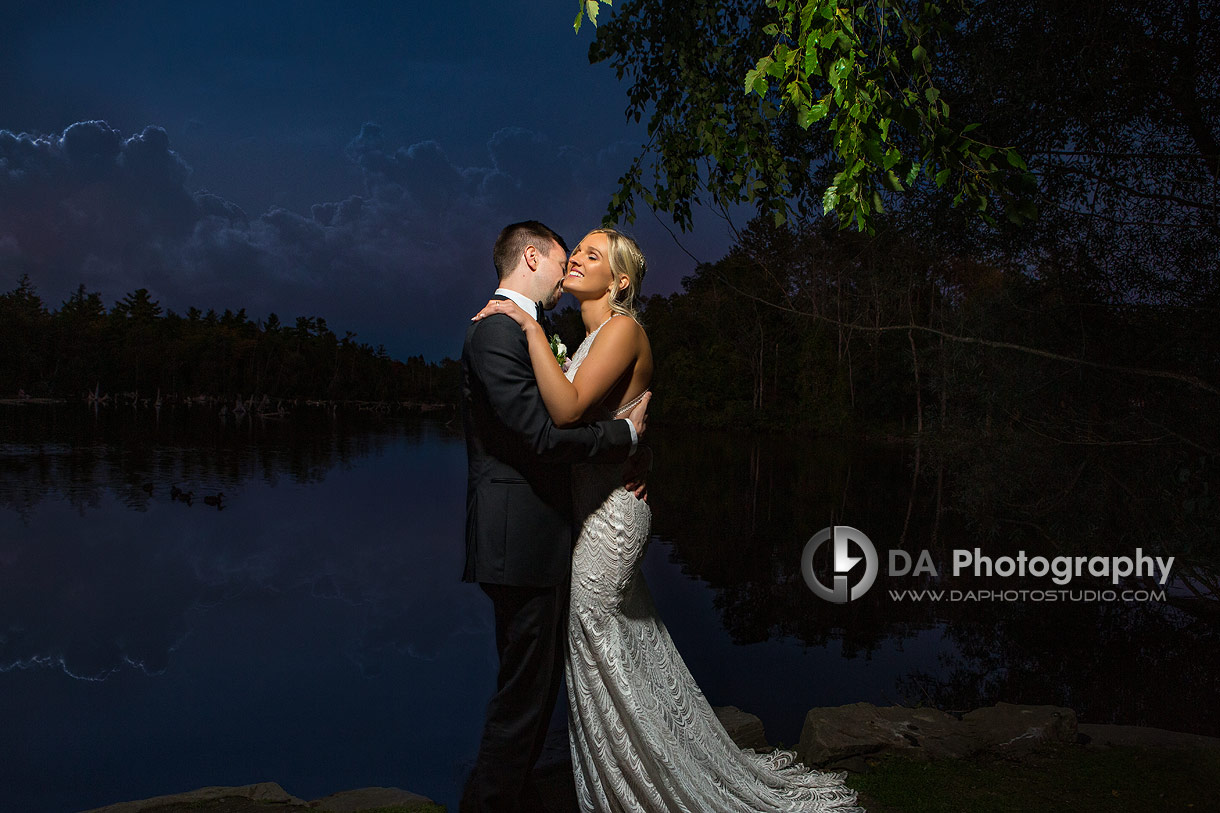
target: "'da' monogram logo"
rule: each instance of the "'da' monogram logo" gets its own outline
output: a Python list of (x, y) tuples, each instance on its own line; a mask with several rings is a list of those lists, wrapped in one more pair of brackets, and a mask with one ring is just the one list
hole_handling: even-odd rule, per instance
[[(806, 582), (815, 595), (835, 603), (844, 603), (861, 597), (872, 585), (876, 579), (879, 566), (876, 549), (867, 536), (857, 529), (847, 526), (831, 526), (820, 531), (807, 542), (802, 554), (801, 569)], [(814, 568), (814, 557), (819, 548), (826, 542), (833, 539), (831, 560), (833, 577), (832, 587), (828, 588), (819, 578)], [(863, 575), (858, 582), (849, 588), (849, 574), (861, 560), (865, 563)], [(862, 552), (863, 556), (851, 555), (852, 544)]]

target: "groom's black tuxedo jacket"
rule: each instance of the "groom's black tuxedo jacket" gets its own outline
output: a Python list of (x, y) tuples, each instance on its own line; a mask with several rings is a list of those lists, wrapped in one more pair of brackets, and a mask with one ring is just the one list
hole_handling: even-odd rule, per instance
[(525, 334), (509, 316), (496, 314), (471, 324), (467, 331), (462, 354), (462, 415), (467, 444), (468, 472), (465, 581), (523, 586), (546, 587), (561, 584), (568, 576), (573, 529), (570, 483), (570, 463), (593, 458), (608, 462), (626, 459), (631, 446), (630, 432), (624, 420), (606, 421), (568, 429), (556, 428), (545, 409), (531, 365)]

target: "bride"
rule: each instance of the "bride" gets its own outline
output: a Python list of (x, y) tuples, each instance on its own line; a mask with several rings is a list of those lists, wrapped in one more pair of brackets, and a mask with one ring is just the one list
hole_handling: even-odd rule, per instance
[[(587, 813), (757, 813), (761, 811), (861, 813), (854, 791), (844, 785), (845, 773), (808, 771), (790, 750), (762, 755), (736, 747), (690, 674), (657, 614), (639, 566), (650, 534), (651, 508), (622, 487), (621, 464), (581, 463), (573, 471), (574, 511), (583, 524), (573, 552), (567, 656), (565, 665), (573, 771), (581, 810)], [(559, 427), (626, 414), (647, 392), (654, 368), (649, 341), (632, 307), (645, 271), (645, 260), (634, 240), (612, 229), (597, 229), (586, 235), (570, 256), (563, 289), (577, 298), (587, 335), (563, 372), (539, 323), (510, 300), (492, 300), (475, 318), (505, 312), (527, 333), (530, 358), (546, 409)]]

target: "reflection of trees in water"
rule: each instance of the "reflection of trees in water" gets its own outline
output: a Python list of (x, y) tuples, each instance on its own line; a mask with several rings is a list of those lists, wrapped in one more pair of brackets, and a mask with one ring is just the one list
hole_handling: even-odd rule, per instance
[[(838, 440), (763, 436), (748, 440), (718, 432), (681, 433), (662, 429), (655, 439), (657, 465), (650, 487), (655, 533), (671, 540), (684, 572), (712, 584), (725, 627), (740, 645), (788, 635), (814, 647), (839, 638), (847, 655), (871, 651), (892, 635), (896, 621), (908, 629), (927, 628), (937, 623), (933, 613), (915, 605), (899, 620), (878, 587), (861, 600), (838, 607), (814, 598), (799, 571), (800, 554), (811, 535), (831, 524), (845, 524), (861, 529), (881, 551), (914, 544), (899, 545), (910, 482), (900, 451), (857, 448)], [(919, 579), (911, 579), (904, 587), (917, 587)]]
[(92, 410), (76, 404), (57, 406), (26, 406), (0, 411), (0, 506), (26, 516), (41, 500), (60, 494), (81, 513), (96, 507), (107, 490), (129, 508), (143, 512), (151, 501), (169, 501), (172, 485), (193, 493), (200, 508), (203, 496), (228, 489), (231, 494), (252, 478), (272, 483), (285, 475), (298, 484), (321, 482), (333, 466), (348, 467), (354, 460), (380, 451), (395, 438), (419, 439), (426, 423), (416, 420), (389, 420), (362, 414), (333, 416), (320, 409), (313, 414), (301, 409), (285, 420), (264, 420), (254, 417), (220, 419), (207, 409), (181, 407), (161, 409), (159, 415), (145, 410)]
[[(449, 431), (435, 422), (332, 418), (259, 425), (185, 415), (155, 423), (148, 414), (103, 412), (99, 421), (83, 406), (0, 411), (0, 506), (36, 516), (23, 531), (0, 540), (0, 674), (16, 669), (52, 668), (78, 678), (98, 681), (130, 667), (155, 675), (167, 669), (173, 650), (191, 631), (195, 614), (239, 598), (257, 602), (301, 595), (320, 600), (295, 604), (303, 612), (329, 613), (328, 605), (341, 601), (356, 630), (344, 650), (368, 672), (395, 652), (431, 658), (456, 631), (436, 621), (436, 610), (458, 583), (456, 566), (438, 573), (435, 552), (460, 524), (460, 503), (454, 496), (455, 510), (429, 511), (437, 496), (415, 487), (427, 502), (410, 499), (352, 504), (334, 496), (344, 488), (294, 488), (263, 505), (253, 499), (269, 492), (252, 484), (287, 477), (296, 483), (317, 483), (333, 470), (383, 452), (404, 461), (403, 481), (418, 482), (440, 448), (447, 459), (452, 441), (436, 439)], [(204, 494), (227, 492), (239, 511), (206, 521)], [(192, 516), (182, 504), (169, 505), (171, 484), (196, 492)], [(374, 481), (375, 474), (348, 482), (397, 495), (399, 482)], [(72, 517), (64, 502), (74, 506), (84, 519)]]
[[(1172, 437), (1151, 438), (1136, 427), (1114, 423), (1110, 435), (1125, 435), (1126, 441), (1100, 441), (1081, 430), (1078, 434), (1047, 428), (1042, 436), (1010, 429), (981, 434), (965, 426), (948, 425), (930, 441), (929, 469), (943, 468), (946, 477), (945, 504), (974, 533), (1001, 553), (1039, 545), (1051, 555), (1131, 555), (1137, 547), (1149, 554), (1175, 557), (1173, 573), (1205, 601), (1193, 603), (1189, 612), (1208, 614), (1215, 621), (1220, 592), (1220, 502), (1215, 495), (1216, 482), (1220, 482), (1220, 456), (1197, 450), (1186, 450)], [(1155, 587), (1150, 579), (1143, 586)]]
[[(694, 433), (665, 429), (655, 433), (657, 466), (650, 488), (655, 533), (670, 540), (684, 573), (709, 582), (726, 629), (739, 644), (786, 636), (816, 647), (838, 639), (847, 657), (871, 653), (888, 639), (900, 643), (918, 630), (940, 627), (957, 649), (938, 676), (911, 672), (898, 685), (904, 700), (963, 710), (998, 701), (1063, 704), (1077, 709), (1085, 720), (1136, 723), (1215, 733), (1220, 715), (1199, 713), (1220, 691), (1220, 650), (1213, 603), (1175, 599), (1165, 604), (893, 601), (887, 590), (1060, 587), (1046, 582), (985, 581), (951, 576), (951, 549), (979, 547), (992, 558), (1025, 550), (1031, 555), (1132, 555), (1137, 544), (1151, 555), (1181, 554), (1190, 538), (1168, 545), (1155, 532), (1157, 522), (1170, 522), (1175, 497), (1152, 490), (1134, 504), (1119, 506), (1126, 492), (1099, 481), (1066, 490), (1059, 481), (1097, 464), (1098, 450), (1086, 450), (1072, 469), (1049, 459), (1029, 470), (1030, 453), (1007, 462), (993, 453), (964, 455), (959, 470), (943, 469), (942, 488), (1025, 496), (1023, 506), (1043, 512), (1044, 521), (1079, 531), (1070, 547), (1056, 546), (1019, 523), (993, 522), (980, 534), (980, 524), (948, 510), (950, 499), (941, 493), (942, 516), (937, 520), (936, 477), (923, 477), (911, 500), (910, 449), (854, 447), (840, 440), (763, 437), (746, 440), (721, 433)], [(799, 571), (800, 553), (810, 536), (830, 524), (853, 525), (866, 533), (878, 548), (882, 568), (876, 585), (861, 599), (842, 606), (820, 601), (810, 593)], [(930, 550), (942, 577), (886, 577), (886, 549)], [(1102, 463), (1127, 482), (1149, 484), (1167, 473), (1133, 453), (1124, 461), (1111, 457)], [(1086, 577), (1071, 587), (1108, 588), (1109, 581)], [(902, 543), (908, 508), (912, 517)], [(1049, 505), (1067, 513), (1056, 517)]]
[(1215, 735), (1220, 729), (1220, 717), (1214, 701), (1220, 693), (1220, 645), (1215, 628), (1167, 605), (1153, 603), (1134, 605), (1106, 602), (1054, 605), (1012, 602), (963, 604), (961, 616), (947, 623), (947, 635), (955, 642), (956, 654), (946, 658), (942, 677), (914, 672), (902, 680), (903, 693), (941, 708), (963, 710), (1000, 701), (1064, 705), (1075, 709), (1083, 722), (1143, 725)]

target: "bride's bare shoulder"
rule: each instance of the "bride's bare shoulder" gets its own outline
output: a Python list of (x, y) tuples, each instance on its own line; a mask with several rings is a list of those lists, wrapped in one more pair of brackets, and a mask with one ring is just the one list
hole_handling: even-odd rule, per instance
[(610, 319), (601, 329), (599, 338), (605, 336), (608, 344), (628, 344), (632, 346), (637, 346), (641, 343), (647, 343), (647, 338), (643, 326), (630, 316), (619, 314)]

